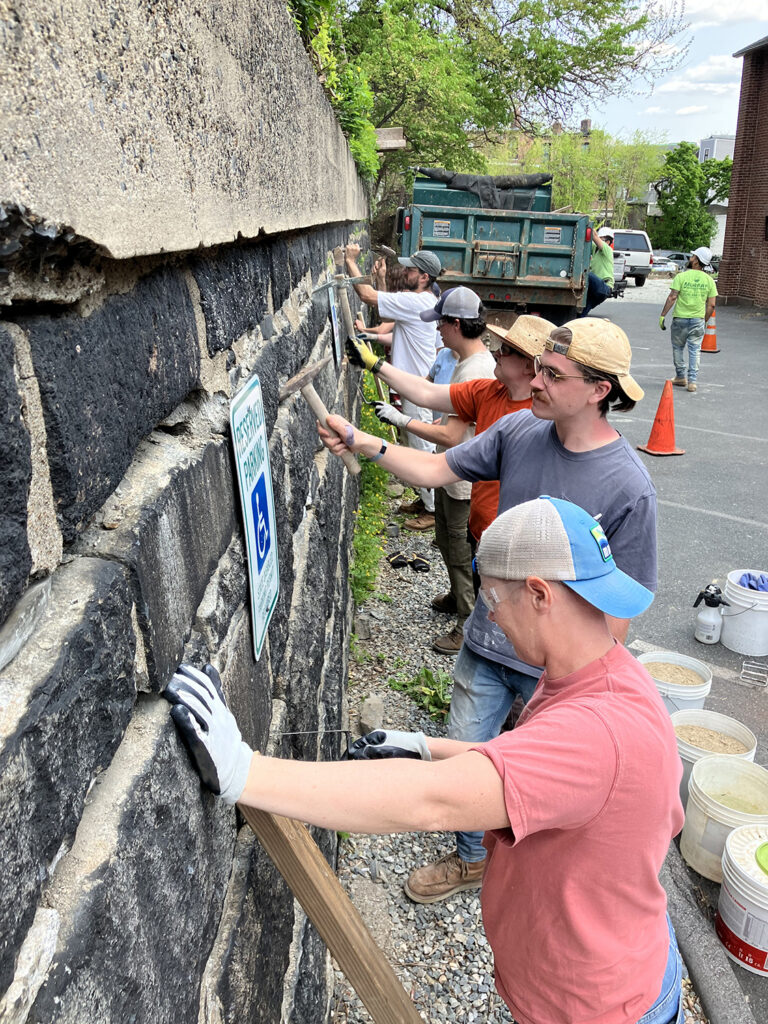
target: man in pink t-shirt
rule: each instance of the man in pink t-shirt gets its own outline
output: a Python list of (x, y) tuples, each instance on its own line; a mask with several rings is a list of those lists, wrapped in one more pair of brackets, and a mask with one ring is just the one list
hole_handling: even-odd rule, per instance
[(171, 713), (204, 783), (228, 803), (237, 802), (325, 827), (357, 833), (485, 829), (488, 860), (482, 892), (483, 921), (494, 955), (497, 989), (520, 1024), (682, 1024), (680, 962), (658, 875), (670, 842), (684, 824), (678, 789), (682, 769), (670, 720), (649, 673), (614, 639), (606, 616), (631, 619), (649, 607), (653, 594), (617, 568), (601, 526), (577, 505), (547, 496), (516, 505), (497, 518), (482, 535), (477, 555), (481, 592), (491, 616), (529, 663), (543, 665), (545, 670), (515, 729), (481, 745), (379, 729), (356, 741), (349, 750), (355, 763), (307, 763), (263, 757), (249, 750), (226, 706), (216, 671), (181, 666), (164, 695), (175, 705)]

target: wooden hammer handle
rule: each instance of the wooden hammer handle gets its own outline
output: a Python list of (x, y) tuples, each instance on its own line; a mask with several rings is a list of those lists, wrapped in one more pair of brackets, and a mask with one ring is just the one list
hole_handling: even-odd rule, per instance
[[(308, 384), (301, 388), (302, 395), (307, 402), (315, 416), (323, 426), (327, 425), (328, 410), (327, 410), (312, 384)], [(348, 470), (352, 475), (358, 475), (361, 471), (360, 465), (354, 454), (350, 451), (345, 451), (340, 455), (343, 461)]]

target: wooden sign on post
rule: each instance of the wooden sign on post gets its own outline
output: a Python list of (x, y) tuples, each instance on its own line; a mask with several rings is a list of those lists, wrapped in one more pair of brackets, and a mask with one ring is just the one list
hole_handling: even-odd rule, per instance
[(370, 1014), (374, 1024), (424, 1024), (385, 956), (378, 946), (305, 826), (297, 821), (241, 805), (239, 809), (251, 827)]

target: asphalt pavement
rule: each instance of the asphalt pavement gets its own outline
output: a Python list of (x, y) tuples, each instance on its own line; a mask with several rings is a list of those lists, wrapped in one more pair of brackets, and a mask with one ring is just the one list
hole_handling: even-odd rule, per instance
[[(738, 682), (745, 659), (768, 664), (768, 656), (750, 657), (730, 651), (721, 644), (703, 645), (694, 639), (695, 597), (706, 584), (716, 581), (723, 589), (728, 571), (742, 568), (768, 572), (768, 313), (742, 306), (721, 306), (716, 313), (718, 353), (702, 353), (697, 393), (674, 387), (675, 441), (685, 455), (660, 457), (639, 453), (654, 481), (658, 496), (659, 587), (651, 609), (632, 623), (627, 645), (636, 653), (660, 648), (697, 658), (711, 668), (714, 682), (705, 707), (732, 716), (749, 727), (759, 739), (755, 761), (768, 767), (768, 687), (749, 687)], [(669, 895), (671, 915), (691, 977), (712, 1024), (749, 1024), (768, 1021), (768, 981), (729, 961), (715, 935), (712, 922), (720, 888), (687, 867), (674, 846), (662, 878)], [(606, 301), (592, 315), (605, 316), (627, 331), (632, 347), (632, 373), (645, 392), (645, 399), (626, 415), (615, 414), (611, 420), (633, 446), (647, 443), (665, 381), (674, 377), (669, 330), (662, 332), (657, 324), (670, 281), (649, 280), (642, 289), (629, 284), (625, 298)]]

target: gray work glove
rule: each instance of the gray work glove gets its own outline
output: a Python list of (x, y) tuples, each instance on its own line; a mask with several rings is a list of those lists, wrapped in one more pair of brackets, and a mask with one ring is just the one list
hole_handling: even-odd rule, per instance
[(350, 759), (365, 760), (395, 758), (407, 758), (431, 761), (431, 757), (424, 732), (410, 732), (383, 729), (373, 731), (360, 738), (349, 746), (348, 755)]
[(406, 415), (398, 410), (390, 404), (382, 401), (377, 401), (374, 405), (375, 415), (383, 422), (388, 423), (398, 427), (406, 428), (412, 417)]
[(237, 803), (246, 785), (253, 752), (243, 740), (235, 719), (227, 706), (218, 672), (212, 665), (206, 665), (202, 672), (187, 664), (181, 664), (162, 695), (173, 705), (170, 713), (204, 785), (230, 805)]

